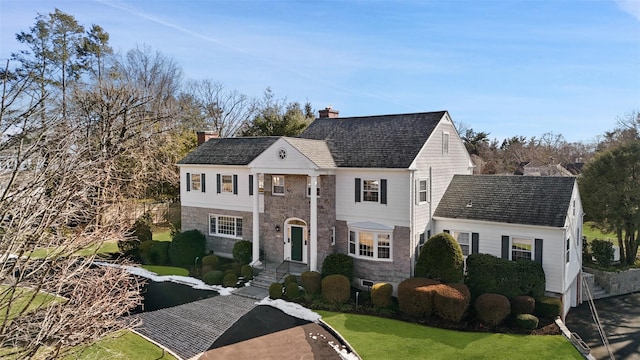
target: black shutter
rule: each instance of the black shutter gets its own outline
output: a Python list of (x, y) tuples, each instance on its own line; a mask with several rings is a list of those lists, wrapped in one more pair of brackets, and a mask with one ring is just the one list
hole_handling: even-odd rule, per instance
[(381, 194), (380, 199), (381, 204), (387, 204), (387, 180), (385, 179), (381, 179), (380, 186), (380, 190)]
[(217, 193), (221, 193), (221, 176), (220, 174), (216, 174), (216, 191)]
[(509, 236), (504, 236), (503, 234), (502, 239), (502, 252), (501, 257), (504, 259), (509, 259), (510, 240)]
[(238, 178), (237, 175), (233, 175), (233, 192), (236, 196), (238, 193), (238, 189), (237, 182)]
[(472, 240), (471, 249), (471, 253), (475, 254), (479, 252), (479, 233), (472, 233)]
[(253, 175), (249, 175), (249, 195), (252, 196), (253, 194)]
[(186, 173), (186, 190), (187, 192), (191, 191), (191, 178), (190, 173)]
[(355, 178), (355, 202), (361, 202), (361, 179), (359, 178)]
[(444, 233), (450, 234), (450, 230), (445, 230), (447, 229), (443, 230)]
[(535, 239), (535, 252), (534, 261), (542, 265), (543, 244), (543, 239)]
[(205, 185), (206, 183), (205, 179), (205, 175), (203, 172), (201, 175), (201, 192), (205, 193)]

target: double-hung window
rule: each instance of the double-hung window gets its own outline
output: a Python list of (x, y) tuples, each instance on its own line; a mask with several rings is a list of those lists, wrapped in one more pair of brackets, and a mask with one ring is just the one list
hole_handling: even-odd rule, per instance
[(371, 202), (383, 204), (387, 205), (387, 179), (367, 179), (355, 178), (355, 202)]
[(272, 194), (274, 195), (278, 195), (283, 196), (285, 193), (285, 179), (284, 175), (273, 175), (272, 178)]
[(199, 191), (204, 192), (204, 184), (205, 176), (204, 174), (192, 173), (187, 173), (187, 191)]
[(221, 175), (222, 193), (234, 193), (234, 187), (233, 176), (231, 175)]
[(242, 218), (238, 217), (219, 215), (209, 214), (209, 234), (223, 236), (227, 237), (242, 238)]
[(532, 260), (533, 258), (533, 243), (532, 239), (512, 237), (511, 240), (511, 260), (519, 260), (523, 259)]
[(453, 231), (452, 230), (451, 234), (457, 241), (462, 251), (463, 256), (467, 256), (472, 253), (471, 252), (471, 235), (469, 232)]
[(417, 196), (418, 204), (424, 203), (428, 201), (428, 180), (426, 179), (419, 179), (417, 182)]
[(390, 232), (356, 230), (354, 229), (349, 231), (349, 254), (360, 258), (380, 260), (392, 260), (392, 236)]
[(363, 180), (363, 201), (375, 202), (379, 202), (379, 180)]
[[(311, 177), (307, 177), (307, 197), (310, 197), (311, 191)], [(317, 184), (316, 191), (317, 197), (320, 197), (320, 179), (318, 176), (317, 180)]]

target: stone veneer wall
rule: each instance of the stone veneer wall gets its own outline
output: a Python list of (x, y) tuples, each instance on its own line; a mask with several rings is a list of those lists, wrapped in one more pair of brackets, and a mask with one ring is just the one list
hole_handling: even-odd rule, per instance
[(619, 272), (608, 272), (584, 267), (583, 270), (588, 273), (593, 274), (597, 283), (607, 292), (607, 295), (602, 297), (608, 297), (632, 293), (640, 291), (640, 269), (634, 268)]
[[(285, 175), (285, 196), (272, 195), (272, 183), (271, 174), (265, 174), (264, 181), (264, 213), (260, 215), (260, 231), (261, 235), (260, 246), (263, 250), (268, 263), (281, 263), (284, 259), (284, 242), (285, 220), (291, 218), (298, 218), (304, 220), (309, 227), (310, 215), (310, 198), (306, 196), (307, 192), (307, 175)], [(335, 189), (336, 183), (334, 175), (319, 176), (320, 196), (318, 200), (318, 207), (317, 252), (318, 270), (319, 272), (325, 256), (334, 251), (331, 242), (331, 229), (335, 224)], [(307, 243), (307, 259), (310, 260), (310, 247)], [(280, 232), (276, 232), (275, 227), (280, 226)]]
[[(234, 244), (238, 241), (243, 240), (252, 241), (252, 212), (246, 212), (196, 207), (190, 207), (186, 206), (182, 207), (181, 218), (181, 222), (182, 231), (196, 229), (201, 231), (205, 236), (207, 240), (206, 247), (207, 251), (213, 252), (217, 254), (231, 255)], [(225, 215), (237, 217), (242, 217), (242, 230), (243, 234), (242, 239), (239, 239), (209, 235), (209, 214)]]
[[(397, 289), (397, 284), (411, 276), (410, 243), (410, 229), (407, 227), (400, 227), (396, 226), (393, 232), (393, 262), (387, 262), (354, 258), (354, 277), (357, 283), (353, 284), (361, 288), (360, 280), (370, 280), (375, 283), (380, 282), (388, 282), (394, 284), (394, 294)], [(337, 252), (348, 254), (348, 241), (349, 231), (346, 221), (336, 221), (336, 246)]]

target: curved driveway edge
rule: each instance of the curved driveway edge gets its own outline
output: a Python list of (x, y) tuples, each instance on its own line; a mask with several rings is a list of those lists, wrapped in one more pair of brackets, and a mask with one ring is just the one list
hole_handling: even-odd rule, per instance
[(256, 306), (255, 299), (234, 295), (218, 296), (173, 307), (134, 315), (133, 317), (140, 320), (141, 324), (135, 331), (168, 349), (183, 359), (190, 359), (204, 352), (227, 330), (239, 319)]

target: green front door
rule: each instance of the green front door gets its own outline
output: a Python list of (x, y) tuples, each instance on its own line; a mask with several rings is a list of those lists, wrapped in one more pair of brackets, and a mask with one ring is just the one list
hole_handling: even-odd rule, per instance
[(291, 226), (291, 260), (303, 262), (303, 227)]

